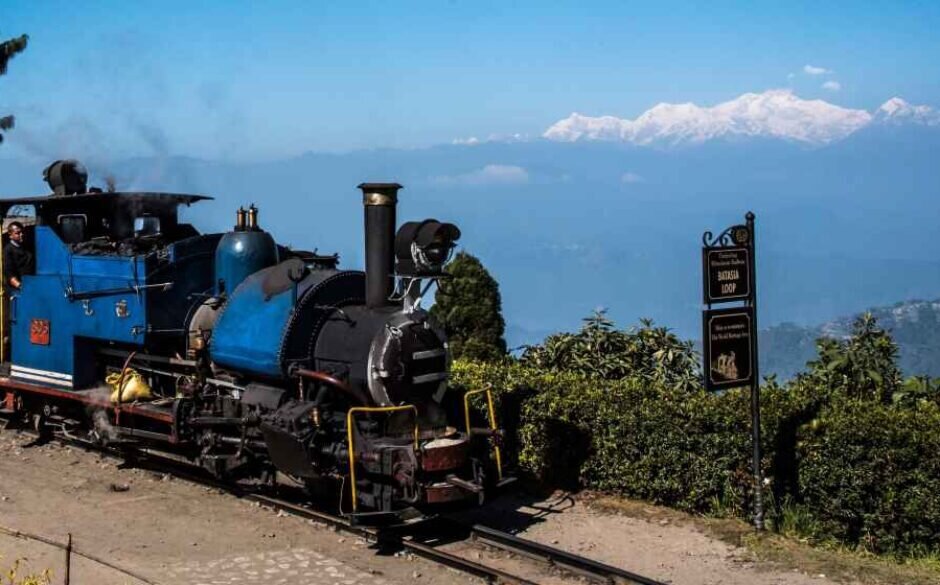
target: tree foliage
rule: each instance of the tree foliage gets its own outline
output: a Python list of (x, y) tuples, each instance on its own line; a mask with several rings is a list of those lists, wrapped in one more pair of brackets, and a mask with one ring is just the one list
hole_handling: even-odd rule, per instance
[(851, 336), (844, 340), (821, 338), (817, 341), (818, 358), (808, 364), (809, 372), (800, 378), (825, 385), (831, 391), (841, 393), (854, 398), (874, 399), (887, 404), (901, 388), (902, 380), (901, 372), (897, 364), (898, 348), (888, 332), (878, 326), (877, 320), (868, 312), (855, 319)]
[(506, 343), (504, 339), (505, 323), (501, 313), (501, 299), (498, 284), (476, 257), (465, 252), (459, 252), (444, 270), (450, 277), (441, 281), (434, 304), (430, 310), (431, 317), (446, 331), (453, 357), (485, 361), (499, 360), (506, 356)]
[[(4, 75), (7, 71), (8, 64), (11, 58), (25, 49), (28, 43), (28, 35), (22, 35), (0, 43), (0, 75)], [(10, 115), (0, 117), (0, 143), (4, 139), (3, 132), (12, 129), (14, 125), (14, 117)]]
[(665, 327), (654, 327), (652, 320), (642, 319), (639, 327), (619, 331), (603, 309), (584, 319), (582, 329), (576, 333), (560, 333), (549, 336), (542, 344), (527, 347), (520, 360), (525, 365), (541, 369), (570, 371), (605, 380), (616, 380), (634, 376), (686, 390), (695, 387), (700, 381), (699, 361), (691, 342), (681, 340)]

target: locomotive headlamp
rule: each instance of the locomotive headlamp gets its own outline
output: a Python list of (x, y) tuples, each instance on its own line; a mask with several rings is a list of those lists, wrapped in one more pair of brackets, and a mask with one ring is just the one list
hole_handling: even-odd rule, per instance
[(453, 224), (440, 222), (431, 218), (420, 222), (408, 222), (403, 224), (398, 231), (395, 240), (395, 250), (398, 274), (408, 276), (430, 276), (439, 275), (461, 234), (459, 228)]

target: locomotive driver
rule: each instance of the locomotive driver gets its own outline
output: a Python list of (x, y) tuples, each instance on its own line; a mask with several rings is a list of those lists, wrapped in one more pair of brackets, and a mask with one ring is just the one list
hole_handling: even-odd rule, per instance
[(16, 290), (20, 290), (22, 286), (22, 275), (31, 274), (33, 269), (33, 255), (25, 248), (23, 226), (18, 220), (10, 223), (7, 230), (9, 241), (3, 248), (3, 270), (7, 285)]

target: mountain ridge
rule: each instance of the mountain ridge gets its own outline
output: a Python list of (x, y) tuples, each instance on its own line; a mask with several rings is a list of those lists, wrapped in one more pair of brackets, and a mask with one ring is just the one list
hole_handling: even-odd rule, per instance
[[(928, 300), (916, 299), (870, 308), (866, 311), (874, 316), (879, 326), (889, 332), (899, 348), (899, 364), (905, 376), (923, 375), (940, 378), (940, 299)], [(791, 378), (799, 372), (805, 370), (805, 363), (816, 358), (816, 340), (822, 337), (845, 339), (851, 335), (853, 322), (863, 313), (839, 317), (816, 326), (801, 326), (790, 323), (783, 323), (760, 331), (762, 370), (768, 374), (774, 373), (783, 379)]]
[(845, 108), (820, 99), (807, 100), (799, 97), (790, 89), (772, 89), (761, 93), (748, 93), (710, 107), (702, 107), (690, 102), (677, 104), (659, 103), (632, 120), (609, 115), (593, 117), (575, 113), (551, 125), (541, 136), (546, 139), (559, 142), (600, 141), (624, 142), (644, 146), (661, 146), (670, 147), (702, 144), (716, 139), (765, 137), (813, 146), (822, 146), (840, 141), (862, 129), (875, 124), (912, 124), (940, 128), (940, 111), (925, 105), (913, 105), (898, 97), (890, 98), (872, 113), (862, 109)]

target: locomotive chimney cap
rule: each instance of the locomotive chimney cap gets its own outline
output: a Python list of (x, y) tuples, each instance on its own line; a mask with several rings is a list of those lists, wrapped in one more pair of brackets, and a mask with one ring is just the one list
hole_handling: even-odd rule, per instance
[(404, 187), (397, 183), (361, 183), (356, 187), (362, 190), (363, 194), (363, 204), (367, 206), (388, 206), (397, 204), (397, 191)]

